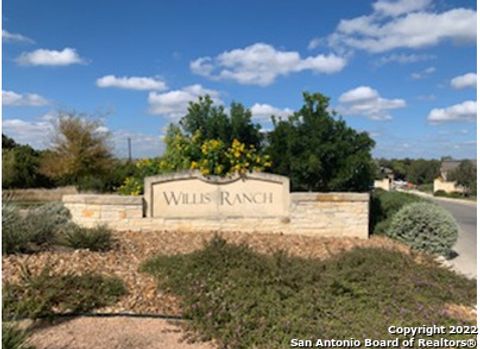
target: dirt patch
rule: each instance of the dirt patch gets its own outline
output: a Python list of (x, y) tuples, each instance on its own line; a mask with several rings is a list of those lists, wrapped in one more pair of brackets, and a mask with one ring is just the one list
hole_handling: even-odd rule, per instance
[(79, 317), (70, 320), (34, 330), (29, 340), (37, 349), (89, 349), (93, 348), (114, 349), (169, 349), (173, 348), (184, 349), (211, 349), (217, 347), (211, 342), (202, 342), (189, 343), (185, 338), (183, 330), (173, 322), (159, 319), (116, 317), (108, 318)]
[[(116, 240), (114, 248), (107, 252), (92, 252), (87, 250), (67, 251), (55, 251), (43, 252), (31, 255), (15, 255), (2, 257), (3, 282), (16, 282), (20, 279), (22, 265), (28, 267), (33, 274), (38, 274), (46, 264), (51, 264), (52, 272), (62, 274), (68, 272), (80, 274), (90, 271), (112, 276), (119, 276), (125, 283), (129, 293), (121, 298), (119, 302), (112, 306), (96, 310), (100, 312), (113, 313), (119, 312), (164, 314), (171, 315), (181, 315), (178, 299), (173, 296), (158, 290), (153, 277), (138, 271), (140, 264), (148, 258), (158, 254), (169, 254), (188, 253), (203, 247), (204, 241), (209, 240), (216, 233), (161, 232), (114, 232)], [(342, 238), (341, 239), (271, 234), (221, 233), (225, 240), (236, 243), (246, 243), (256, 250), (263, 253), (269, 253), (275, 250), (282, 249), (293, 255), (307, 257), (324, 259), (356, 247), (379, 247), (398, 250), (408, 253), (408, 247), (385, 237), (374, 237), (368, 240)]]

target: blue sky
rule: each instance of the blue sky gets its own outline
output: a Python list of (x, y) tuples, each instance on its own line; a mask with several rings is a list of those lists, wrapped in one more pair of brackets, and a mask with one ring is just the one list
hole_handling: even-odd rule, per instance
[(234, 100), (252, 109), (255, 120), (270, 129), (270, 114), (285, 116), (302, 105), (301, 91), (320, 92), (331, 98), (331, 107), (339, 112), (351, 127), (369, 132), (376, 142), (374, 156), (435, 158), (446, 155), (462, 158), (476, 158), (476, 5), (474, 1), (380, 0), (371, 2), (354, 0), (330, 1), (240, 1), (200, 0), (119, 2), (115, 1), (47, 1), (5, 0), (3, 4), (3, 85), (2, 90), (3, 132), (22, 143), (28, 143), (37, 148), (47, 147), (52, 118), (61, 110), (83, 112), (101, 117), (112, 136), (116, 154), (126, 156), (127, 137), (132, 138), (134, 157), (159, 155), (163, 149), (162, 136), (165, 126), (178, 120), (185, 111), (188, 101), (208, 92), (217, 103), (227, 106)]

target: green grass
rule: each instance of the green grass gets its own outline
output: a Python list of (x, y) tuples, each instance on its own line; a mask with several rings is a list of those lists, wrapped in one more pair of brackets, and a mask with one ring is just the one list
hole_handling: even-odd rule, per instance
[(24, 270), (21, 283), (17, 284), (5, 283), (3, 290), (3, 315), (5, 319), (51, 317), (58, 313), (64, 314), (69, 313), (75, 314), (90, 311), (97, 308), (113, 304), (127, 291), (123, 283), (118, 277), (109, 277), (90, 273), (82, 275), (67, 274), (63, 275), (52, 275), (49, 267), (45, 267), (39, 275), (31, 275), (28, 270)]
[(112, 248), (114, 241), (110, 230), (105, 226), (100, 226), (92, 228), (86, 228), (71, 224), (66, 226), (64, 230), (61, 234), (62, 243), (69, 247), (76, 249), (88, 249), (92, 251), (107, 251)]
[(272, 255), (261, 255), (242, 245), (232, 245), (217, 237), (200, 250), (186, 255), (158, 256), (149, 260), (142, 265), (141, 270), (151, 274), (157, 279), (160, 288), (179, 296), (182, 301), (184, 315), (191, 320), (191, 328), (204, 339), (216, 339), (223, 348), (274, 348), (287, 347), (291, 338), (388, 338), (387, 329), (388, 325), (405, 326), (420, 326), (426, 324), (448, 325), (463, 323), (449, 317), (443, 309), (445, 303), (472, 305), (476, 303), (475, 281), (469, 280), (439, 266), (433, 259), (427, 258), (423, 264), (417, 264), (412, 255), (376, 248), (358, 248), (326, 261), (315, 260), (289, 256), (280, 251)]
[(436, 197), (443, 197), (450, 198), (467, 200), (476, 201), (476, 196), (474, 195), (466, 195), (462, 193), (456, 192), (454, 192), (448, 193), (443, 190), (439, 190), (432, 194)]
[(27, 331), (20, 328), (14, 324), (2, 322), (2, 349), (36, 349), (27, 343), (28, 335), (29, 335)]

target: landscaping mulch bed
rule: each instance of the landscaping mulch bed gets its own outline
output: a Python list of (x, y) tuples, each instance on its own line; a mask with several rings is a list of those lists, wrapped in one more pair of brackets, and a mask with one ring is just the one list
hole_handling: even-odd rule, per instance
[[(128, 290), (128, 294), (124, 296), (115, 305), (96, 310), (101, 313), (117, 313), (121, 312), (143, 314), (160, 314), (181, 316), (179, 301), (173, 296), (157, 290), (155, 279), (147, 274), (138, 272), (140, 263), (155, 255), (162, 254), (169, 254), (188, 253), (203, 247), (204, 241), (212, 238), (216, 232), (205, 233), (175, 232), (115, 232), (114, 236), (116, 240), (114, 248), (107, 252), (93, 252), (86, 250), (62, 250), (50, 251), (29, 255), (17, 255), (3, 256), (3, 282), (19, 282), (22, 266), (27, 266), (33, 274), (38, 274), (48, 263), (52, 268), (52, 272), (61, 274), (69, 272), (80, 274), (87, 272), (94, 272), (111, 276), (115, 275), (123, 280)], [(409, 249), (405, 246), (384, 237), (373, 237), (368, 240), (342, 238), (341, 239), (272, 234), (257, 234), (235, 233), (219, 233), (228, 242), (240, 243), (244, 242), (256, 250), (263, 253), (269, 253), (275, 250), (282, 249), (293, 255), (324, 259), (356, 247), (380, 247), (399, 250), (408, 253)]]

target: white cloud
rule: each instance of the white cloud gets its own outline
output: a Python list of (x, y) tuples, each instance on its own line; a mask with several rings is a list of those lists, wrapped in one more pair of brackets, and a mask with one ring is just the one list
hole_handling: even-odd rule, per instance
[(334, 73), (343, 69), (347, 62), (344, 58), (337, 56), (333, 54), (312, 56), (302, 58), (298, 52), (294, 51), (284, 51), (276, 50), (273, 46), (262, 43), (257, 43), (247, 47), (224, 52), (215, 57), (202, 57), (195, 60), (190, 63), (190, 67), (193, 73), (207, 77), (216, 80), (233, 80), (241, 84), (265, 86), (272, 84), (278, 76), (285, 76), (291, 73), (309, 70), (318, 73)]
[(148, 97), (149, 109), (150, 113), (165, 116), (172, 118), (178, 118), (183, 116), (187, 111), (189, 102), (194, 101), (200, 96), (209, 95), (215, 103), (222, 104), (219, 91), (207, 89), (198, 84), (194, 84), (183, 88), (179, 90), (174, 90), (164, 93), (150, 92)]
[(455, 105), (444, 108), (436, 108), (431, 110), (427, 118), (427, 120), (433, 123), (437, 123), (453, 121), (475, 121), (476, 119), (477, 104), (476, 101), (469, 100)]
[(253, 119), (260, 119), (269, 120), (272, 115), (283, 119), (288, 117), (289, 115), (293, 114), (294, 111), (288, 108), (281, 109), (272, 106), (268, 104), (255, 103), (250, 109)]
[[(401, 1), (397, 3), (387, 3), (383, 1), (379, 1), (374, 4), (375, 11), (371, 14), (350, 19), (342, 19), (335, 30), (327, 39), (331, 46), (340, 50), (346, 47), (363, 50), (374, 53), (385, 52), (393, 49), (402, 48), (418, 49), (436, 45), (441, 42), (449, 40), (457, 42), (476, 42), (476, 11), (471, 9), (457, 8), (442, 13), (422, 11), (418, 12), (409, 12), (416, 10), (414, 2), (406, 1)], [(420, 0), (419, 5), (427, 3)], [(395, 17), (385, 17), (386, 14)], [(396, 4), (401, 4), (397, 9)]]
[(397, 16), (408, 13), (425, 9), (431, 2), (431, 0), (400, 0), (396, 1), (388, 0), (377, 0), (373, 5), (374, 11), (380, 14), (387, 16)]
[(429, 75), (433, 74), (436, 70), (436, 68), (434, 67), (429, 67), (421, 71), (412, 73), (411, 76), (411, 78), (416, 80), (425, 78)]
[(103, 88), (113, 87), (117, 88), (139, 90), (157, 90), (162, 91), (166, 89), (167, 87), (166, 83), (160, 79), (148, 77), (117, 77), (113, 75), (107, 75), (100, 78), (96, 81), (97, 86)]
[(95, 131), (99, 133), (108, 133), (111, 131), (107, 128), (109, 127), (103, 126), (99, 126)]
[(394, 63), (407, 64), (419, 62), (424, 61), (432, 60), (436, 58), (437, 57), (433, 55), (423, 54), (408, 54), (402, 53), (398, 54), (394, 53), (396, 54), (392, 54), (381, 57), (376, 63), (378, 64), (376, 65), (382, 65), (394, 62)]
[(453, 78), (450, 83), (452, 87), (456, 89), (471, 88), (476, 88), (477, 81), (477, 77), (476, 73), (469, 73)]
[[(3, 132), (14, 139), (17, 143), (30, 145), (36, 149), (44, 149), (50, 147), (50, 137), (52, 133), (54, 120), (58, 115), (52, 113), (48, 113), (40, 117), (36, 120), (9, 119), (3, 120)], [(110, 140), (116, 155), (122, 158), (127, 158), (128, 154), (127, 138), (131, 138), (132, 150), (133, 158), (157, 156), (162, 154), (165, 147), (160, 130), (158, 135), (150, 135), (139, 132), (135, 132), (123, 130), (110, 130), (104, 126), (100, 126), (96, 132), (110, 132), (111, 136)]]
[(322, 45), (326, 43), (325, 39), (317, 37), (310, 40), (308, 45), (308, 49), (311, 50), (315, 49)]
[(391, 110), (406, 107), (406, 102), (402, 99), (389, 99), (383, 98), (379, 95), (378, 91), (368, 86), (360, 86), (342, 94), (339, 98), (340, 105), (336, 108), (338, 112), (345, 115), (356, 115), (365, 116), (373, 120), (387, 120), (392, 118), (388, 111)]
[(33, 43), (35, 42), (31, 39), (23, 35), (16, 33), (11, 33), (5, 30), (2, 30), (2, 36), (3, 42), (8, 43)]
[(64, 66), (74, 64), (80, 64), (86, 62), (78, 54), (75, 49), (69, 48), (65, 48), (61, 51), (42, 49), (38, 49), (31, 52), (25, 52), (20, 55), (16, 60), (17, 63), (21, 65), (46, 66)]
[(49, 136), (52, 131), (52, 123), (44, 120), (36, 121), (27, 121), (16, 118), (14, 119), (4, 119), (2, 123), (2, 128), (4, 133), (15, 140), (17, 143), (30, 145), (36, 149), (43, 149), (48, 147)]
[(44, 106), (49, 104), (48, 100), (41, 96), (37, 94), (33, 94), (29, 93), (25, 94), (21, 94), (11, 91), (2, 90), (2, 105), (7, 106)]

